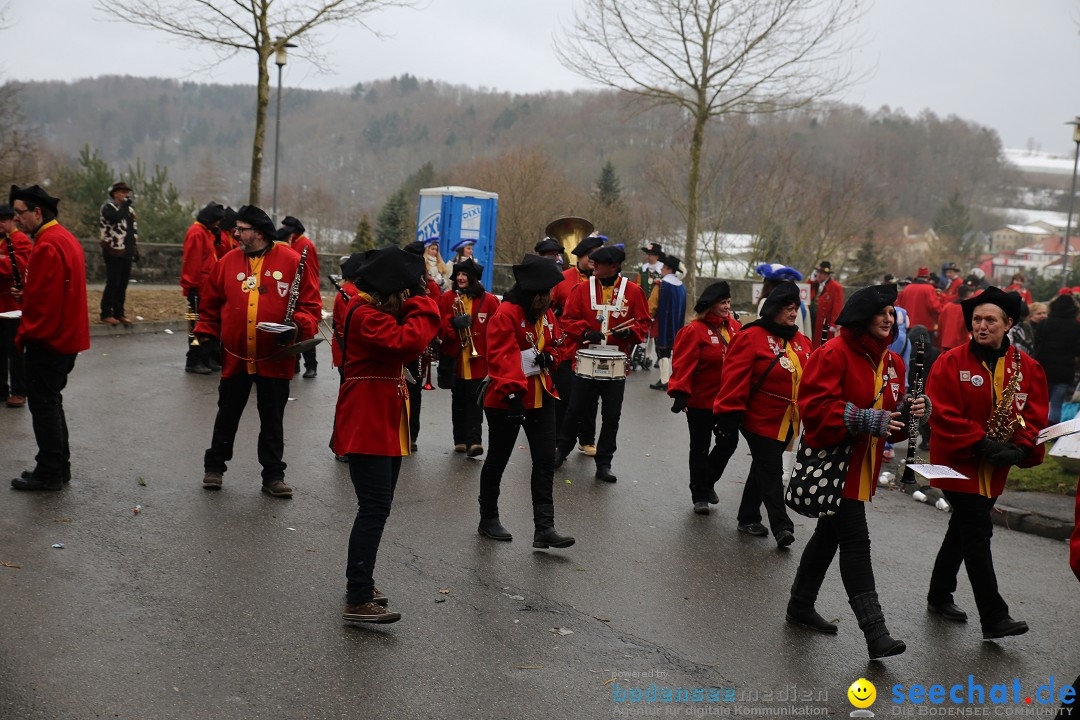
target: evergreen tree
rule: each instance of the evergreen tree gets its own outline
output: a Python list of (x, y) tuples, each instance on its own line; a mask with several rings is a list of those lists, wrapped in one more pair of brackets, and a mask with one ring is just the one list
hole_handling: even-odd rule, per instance
[(864, 240), (860, 245), (855, 259), (856, 271), (847, 281), (853, 284), (872, 284), (882, 273), (882, 260), (875, 244), (873, 230), (868, 230)]
[(62, 167), (57, 174), (57, 186), (54, 193), (61, 201), (59, 208), (60, 221), (77, 237), (88, 239), (99, 237), (99, 227), (100, 209), (108, 197), (108, 189), (118, 178), (115, 172), (101, 157), (97, 149), (86, 145), (80, 152), (76, 165)]
[(376, 245), (375, 235), (367, 214), (363, 214), (357, 224), (353, 241), (349, 249), (353, 252), (364, 252), (368, 250), (375, 249)]
[(182, 202), (180, 192), (169, 179), (167, 167), (155, 165), (153, 174), (148, 177), (146, 168), (138, 158), (134, 167), (129, 167), (125, 179), (132, 188), (139, 229), (139, 241), (144, 242), (167, 243), (181, 243), (195, 213), (195, 204)]
[(968, 207), (962, 201), (959, 191), (954, 191), (946, 204), (939, 209), (935, 215), (932, 226), (939, 239), (938, 252), (944, 260), (957, 262), (963, 265), (974, 259), (977, 251), (975, 234)]
[(377, 247), (381, 248), (393, 246), (401, 246), (410, 239), (412, 223), (409, 221), (407, 196), (403, 190), (399, 190), (387, 199), (380, 211), (375, 230), (375, 240)]
[(596, 182), (596, 189), (599, 202), (606, 207), (612, 207), (620, 202), (621, 194), (621, 183), (617, 175), (614, 167), (610, 160), (604, 164), (600, 175)]

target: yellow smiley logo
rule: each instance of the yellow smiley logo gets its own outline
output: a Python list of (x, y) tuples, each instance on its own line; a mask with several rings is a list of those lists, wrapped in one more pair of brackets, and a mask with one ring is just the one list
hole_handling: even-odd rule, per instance
[(853, 683), (848, 689), (847, 694), (849, 700), (854, 707), (862, 709), (867, 708), (873, 704), (876, 698), (876, 689), (874, 685), (864, 678), (860, 678)]

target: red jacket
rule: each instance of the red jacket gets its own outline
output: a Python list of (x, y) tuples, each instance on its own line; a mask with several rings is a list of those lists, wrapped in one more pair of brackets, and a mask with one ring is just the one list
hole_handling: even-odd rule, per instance
[(183, 246), (183, 257), (180, 284), (183, 289), (183, 296), (187, 297), (192, 290), (199, 292), (206, 278), (218, 261), (217, 249), (213, 232), (200, 222), (195, 222), (190, 226), (185, 235)]
[[(14, 284), (15, 273), (13, 269), (9, 253), (8, 239), (0, 239), (0, 313), (19, 309), (21, 305), (11, 294)], [(25, 282), (25, 274), (32, 248), (29, 238), (22, 231), (16, 230), (10, 234), (11, 245), (14, 249), (16, 268), (20, 281)]]
[(904, 288), (897, 299), (895, 304), (908, 311), (910, 326), (923, 325), (932, 333), (936, 331), (941, 304), (940, 295), (936, 287), (927, 282), (915, 282)]
[(373, 307), (370, 294), (359, 292), (349, 305), (345, 335), (344, 381), (340, 387), (336, 408), (333, 447), (336, 455), (359, 454), (396, 457), (410, 455), (409, 398), (402, 364), (417, 357), (436, 335), (439, 325), (439, 312), (436, 303), (429, 298), (420, 296), (410, 298), (403, 305), (404, 319), (400, 325), (394, 317)]
[(482, 379), (488, 375), (487, 340), (489, 321), (495, 314), (501, 303), (493, 294), (485, 292), (481, 298), (475, 299), (462, 295), (461, 297), (472, 318), (471, 333), (477, 357), (472, 358), (469, 349), (462, 346), (459, 331), (449, 323), (454, 316), (453, 304), (458, 295), (453, 289), (441, 294), (439, 301), (441, 320), (439, 335), (441, 342), (441, 355), (457, 355), (456, 377), (464, 380)]
[[(787, 342), (760, 326), (750, 325), (735, 334), (724, 361), (721, 384), (713, 405), (714, 414), (737, 412), (742, 414), (741, 426), (751, 433), (786, 441), (789, 431), (798, 436), (800, 423), (798, 403), (802, 376), (811, 352), (810, 340), (798, 332)], [(753, 388), (764, 375), (764, 380), (752, 394)], [(790, 369), (785, 367), (784, 356)]]
[[(343, 297), (341, 292), (335, 291), (332, 318), (332, 337), (331, 341), (332, 357), (332, 366), (341, 367), (341, 348), (339, 342), (339, 336), (343, 331), (348, 301)], [(351, 280), (340, 283), (341, 290), (348, 296), (350, 301), (357, 293), (357, 289)]]
[(72, 234), (53, 219), (44, 224), (37, 230), (32, 251), (26, 268), (22, 307), (23, 313), (16, 341), (17, 347), (22, 348), (31, 343), (41, 345), (58, 354), (75, 354), (90, 348), (89, 320), (86, 290), (85, 255), (82, 247)]
[(215, 252), (217, 259), (221, 259), (229, 252), (239, 246), (232, 230), (222, 230), (220, 242), (215, 242)]
[(1004, 288), (1004, 292), (1009, 292), (1014, 291), (1018, 292), (1022, 299), (1026, 304), (1031, 305), (1033, 301), (1030, 291), (1022, 285), (1013, 283)]
[[(507, 409), (509, 394), (524, 394), (523, 401), (525, 409), (535, 409), (543, 406), (545, 396), (558, 399), (550, 370), (543, 370), (539, 373), (526, 377), (522, 364), (521, 352), (534, 346), (540, 351), (549, 351), (557, 361), (561, 361), (563, 348), (554, 344), (563, 336), (553, 312), (549, 309), (544, 317), (538, 323), (529, 323), (521, 306), (507, 302), (501, 304), (489, 323), (488, 360), (488, 372), (491, 379), (485, 398), (484, 407)], [(532, 334), (532, 343), (527, 335)]]
[[(618, 293), (618, 285), (625, 284), (622, 310), (612, 312), (609, 322), (611, 329), (629, 321), (630, 338), (607, 337), (609, 346), (615, 346), (628, 355), (629, 350), (646, 339), (651, 322), (644, 293), (639, 286), (623, 277), (619, 277), (615, 285), (606, 289), (611, 304)], [(596, 317), (600, 312), (591, 308), (590, 284), (596, 288), (597, 303), (601, 302), (603, 289), (598, 279), (590, 278), (588, 282), (579, 283), (571, 292), (565, 304), (560, 322), (562, 330), (568, 337), (567, 343), (571, 345), (566, 356), (573, 357), (578, 350), (589, 345), (583, 338), (584, 333), (591, 330), (601, 330), (602, 321)], [(630, 367), (628, 362), (625, 373), (629, 374)]]
[[(266, 321), (280, 323), (284, 320), (290, 295), (289, 291), (299, 265), (299, 256), (285, 244), (275, 242), (264, 255), (252, 259), (239, 248), (232, 251), (218, 262), (202, 286), (200, 297), (200, 317), (193, 332), (220, 338), (224, 352), (222, 363), (222, 377), (229, 377), (245, 372), (266, 377), (292, 379), (296, 357), (288, 355), (272, 360), (267, 359), (280, 350), (275, 333), (257, 330), (257, 323)], [(316, 333), (321, 311), (321, 297), (305, 271), (305, 277), (301, 282), (293, 319), (299, 328), (298, 340), (310, 339)], [(257, 279), (256, 291), (244, 292), (244, 280), (250, 275)], [(266, 288), (266, 292), (259, 292), (257, 288)]]
[(868, 336), (842, 328), (840, 337), (826, 342), (810, 359), (800, 390), (799, 403), (805, 427), (804, 441), (809, 447), (824, 449), (846, 442), (854, 443), (842, 495), (847, 499), (869, 501), (876, 491), (885, 441), (899, 442), (908, 436), (903, 432), (895, 433), (886, 438), (865, 435), (851, 436), (844, 423), (844, 409), (851, 402), (856, 408), (894, 410), (904, 399), (906, 371), (902, 358)]
[(942, 306), (958, 299), (958, 290), (963, 284), (963, 279), (958, 276), (953, 278), (942, 292), (939, 302)]
[[(985, 436), (988, 424), (998, 396), (1014, 373), (1013, 362), (1017, 350), (1010, 347), (1006, 355), (997, 361), (993, 378), (985, 364), (973, 354), (970, 342), (943, 353), (935, 362), (927, 380), (927, 393), (933, 404), (931, 421), (931, 462), (948, 466), (964, 475), (967, 479), (934, 479), (931, 486), (997, 498), (1003, 490), (1010, 467), (995, 467), (972, 456), (972, 447)], [(1042, 367), (1024, 352), (1018, 352), (1021, 383), (1013, 406), (1026, 423), (1012, 435), (1011, 442), (1029, 451), (1020, 467), (1031, 467), (1041, 464), (1045, 446), (1035, 444), (1038, 432), (1046, 426), (1049, 405), (1047, 385)]]
[(576, 286), (585, 282), (590, 276), (583, 273), (575, 266), (563, 271), (564, 280), (552, 289), (551, 295), (552, 295), (551, 309), (555, 311), (557, 315), (560, 315), (570, 294)]
[(972, 337), (965, 324), (961, 305), (957, 301), (946, 304), (942, 309), (938, 318), (938, 339), (940, 347), (945, 350), (967, 344)]
[(702, 319), (693, 321), (679, 330), (675, 338), (672, 355), (672, 372), (668, 385), (668, 395), (673, 397), (679, 393), (689, 394), (687, 407), (698, 409), (712, 409), (721, 384), (721, 372), (732, 337), (742, 326), (730, 315), (726, 323), (721, 323), (720, 318), (711, 314)]
[(822, 329), (825, 319), (829, 322), (830, 326), (834, 326), (844, 304), (844, 296), (843, 287), (837, 282), (830, 278), (825, 284), (824, 290), (818, 293), (819, 283), (811, 283), (811, 305), (816, 301), (816, 312), (813, 319), (812, 332), (812, 340), (814, 349), (821, 344)]

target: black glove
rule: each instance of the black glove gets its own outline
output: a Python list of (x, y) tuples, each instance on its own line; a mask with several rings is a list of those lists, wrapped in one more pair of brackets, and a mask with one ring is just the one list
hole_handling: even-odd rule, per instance
[(986, 461), (992, 465), (1000, 467), (1017, 465), (1025, 459), (1027, 454), (1027, 450), (1012, 443), (1005, 443), (1001, 449), (985, 457)]
[(718, 439), (725, 438), (737, 435), (741, 419), (741, 413), (737, 412), (727, 412), (714, 414), (714, 433)]
[(625, 339), (631, 337), (631, 329), (627, 328), (623, 328), (612, 332), (613, 337), (621, 339)]
[(554, 357), (549, 351), (543, 351), (538, 354), (534, 363), (542, 369), (548, 370), (555, 366), (556, 362)]
[(671, 408), (671, 413), (679, 413), (686, 409), (689, 397), (689, 394), (684, 392), (675, 392), (671, 394), (673, 400), (673, 404)]
[(582, 339), (591, 343), (598, 344), (602, 342), (604, 338), (603, 333), (598, 330), (592, 330), (585, 332), (582, 337)]
[(998, 441), (986, 436), (975, 444), (972, 449), (972, 454), (981, 459), (989, 461), (990, 456), (995, 455), (1006, 449), (1006, 444)]
[(278, 346), (287, 346), (293, 343), (294, 339), (298, 336), (299, 331), (298, 326), (295, 322), (289, 323), (292, 327), (292, 329), (278, 334), (277, 343)]
[(470, 327), (472, 323), (472, 317), (469, 315), (462, 315), (458, 316), (451, 317), (451, 326), (456, 329), (462, 329)]
[(519, 423), (523, 420), (525, 411), (524, 406), (523, 397), (516, 394), (508, 397), (507, 419), (512, 422)]

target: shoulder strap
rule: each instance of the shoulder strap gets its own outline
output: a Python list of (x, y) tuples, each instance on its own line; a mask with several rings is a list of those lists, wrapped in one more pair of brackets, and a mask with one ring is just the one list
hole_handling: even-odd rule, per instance
[(361, 303), (358, 303), (350, 308), (347, 313), (341, 335), (341, 349), (342, 353), (341, 368), (344, 369), (346, 365), (348, 342), (347, 342), (352, 314), (360, 307)]
[(775, 356), (774, 360), (768, 367), (751, 389), (750, 393), (750, 397), (753, 397), (760, 388), (768, 375), (771, 371), (780, 361), (783, 356), (786, 355), (787, 345), (787, 340), (784, 340), (784, 344), (781, 353)]

